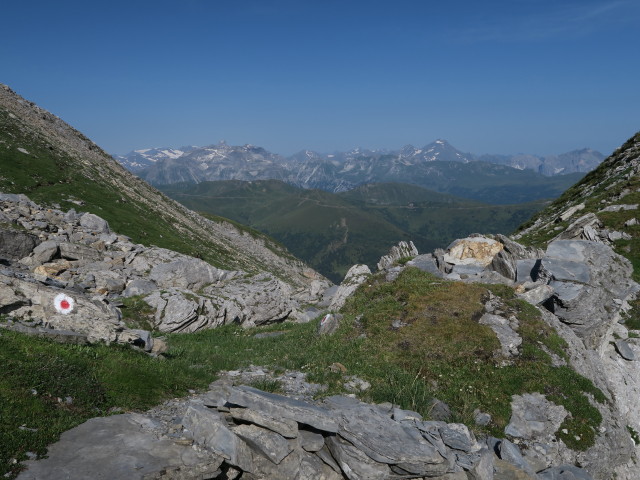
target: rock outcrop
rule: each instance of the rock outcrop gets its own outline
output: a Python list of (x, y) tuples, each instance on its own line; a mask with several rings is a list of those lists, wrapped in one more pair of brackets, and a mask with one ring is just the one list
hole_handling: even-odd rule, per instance
[[(125, 325), (119, 308), (121, 299), (139, 295), (155, 312), (148, 320), (154, 328), (162, 332), (192, 332), (231, 323), (253, 326), (298, 318), (301, 303), (318, 303), (329, 282), (318, 277), (305, 289), (295, 287), (268, 273), (251, 274), (238, 270), (233, 271), (216, 268), (202, 260), (161, 248), (134, 244), (129, 238), (112, 232), (105, 220), (95, 215), (40, 207), (23, 195), (0, 195), (0, 210), (5, 225), (0, 232), (3, 241), (0, 253), (4, 266), (0, 271), (0, 312), (31, 327), (72, 331), (86, 336), (89, 341), (140, 343)], [(67, 295), (72, 308), (62, 313), (55, 308), (55, 299), (61, 294)]]
[[(517, 439), (524, 448), (525, 458), (539, 468), (562, 464), (577, 464), (583, 466), (597, 479), (609, 479), (614, 471), (619, 478), (634, 479), (631, 466), (638, 454), (628, 431), (640, 431), (640, 379), (634, 364), (640, 353), (640, 345), (618, 321), (640, 289), (632, 279), (633, 269), (630, 262), (601, 241), (557, 239), (549, 243), (546, 250), (523, 246), (504, 236), (489, 237), (476, 235), (454, 242), (447, 250), (418, 256), (403, 265), (393, 266), (396, 277), (402, 268), (415, 267), (445, 279), (467, 282), (501, 283), (512, 286), (521, 298), (539, 307), (543, 318), (567, 343), (568, 365), (593, 382), (607, 397), (607, 403), (593, 402), (603, 419), (594, 444), (584, 452), (570, 450), (558, 437), (558, 428), (566, 412), (562, 407), (553, 406), (535, 392), (514, 399), (512, 406), (515, 415), (504, 433)], [(501, 362), (504, 366), (520, 354), (519, 347), (522, 340), (518, 334), (518, 320), (503, 314), (503, 308), (490, 300), (485, 307), (485, 314), (477, 321), (493, 329), (501, 345)], [(540, 478), (563, 478), (558, 471), (549, 469)], [(563, 359), (557, 358), (558, 365), (567, 364)]]
[[(320, 402), (295, 399), (242, 386), (234, 386), (232, 379), (239, 377), (236, 371), (233, 376), (227, 375), (212, 384), (208, 392), (180, 400), (172, 400), (144, 414), (128, 414), (93, 419), (63, 434), (59, 442), (50, 447), (47, 459), (27, 462), (27, 470), (19, 475), (19, 480), (47, 479), (52, 480), (67, 478), (70, 472), (78, 478), (95, 478), (98, 474), (114, 479), (227, 479), (231, 478), (264, 479), (335, 480), (432, 478), (445, 480), (535, 478), (534, 468), (522, 454), (518, 446), (506, 440), (476, 438), (465, 425), (438, 421), (424, 421), (418, 413), (401, 410), (390, 404), (368, 404), (351, 397), (332, 396)], [(585, 470), (568, 465), (542, 469), (541, 478), (569, 478), (554, 475), (557, 469), (569, 470), (585, 479), (591, 478)]]

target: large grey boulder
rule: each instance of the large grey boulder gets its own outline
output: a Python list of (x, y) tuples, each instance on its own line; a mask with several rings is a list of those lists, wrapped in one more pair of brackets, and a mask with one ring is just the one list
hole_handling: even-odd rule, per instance
[(103, 256), (99, 251), (86, 245), (78, 244), (77, 243), (61, 242), (59, 246), (60, 257), (70, 260), (84, 260), (91, 262), (102, 260)]
[[(285, 438), (297, 438), (299, 432), (297, 422), (286, 418), (277, 418), (266, 413), (262, 413), (256, 410), (247, 408), (230, 408), (230, 415), (235, 419), (255, 424), (268, 429), (279, 434)], [(321, 444), (318, 449), (323, 447)], [(312, 432), (306, 432), (310, 434)]]
[(162, 290), (157, 290), (143, 299), (155, 309), (155, 327), (164, 332), (193, 332), (232, 323), (240, 324), (245, 327), (250, 327), (283, 321), (294, 311), (295, 305), (291, 298), (291, 291), (289, 286), (267, 274), (262, 274), (246, 279), (232, 279), (217, 285), (210, 285), (204, 288), (197, 294), (190, 290), (170, 287)]
[(0, 227), (0, 258), (13, 260), (17, 260), (29, 255), (40, 242), (40, 240), (34, 235), (16, 230)]
[(134, 296), (142, 295), (146, 295), (151, 293), (158, 289), (157, 285), (153, 282), (149, 280), (141, 278), (136, 278), (130, 281), (126, 285), (126, 287), (122, 293), (122, 296), (126, 298)]
[(539, 472), (538, 475), (541, 480), (593, 480), (593, 477), (584, 469), (571, 465), (561, 465), (563, 466), (552, 467)]
[(293, 451), (293, 447), (291, 443), (287, 441), (284, 437), (275, 432), (260, 427), (255, 425), (251, 425), (241, 424), (232, 429), (233, 433), (245, 441), (252, 449), (257, 451), (277, 465), (288, 455)]
[(41, 243), (33, 249), (32, 256), (29, 263), (30, 265), (34, 266), (34, 267), (50, 261), (58, 254), (58, 242), (52, 240), (48, 240)]
[(393, 420), (377, 408), (367, 404), (338, 397), (331, 397), (325, 400), (325, 404), (333, 413), (339, 424), (338, 435), (364, 453), (371, 459), (383, 464), (396, 465), (402, 469), (416, 475), (431, 476), (447, 473), (451, 467), (446, 458), (414, 428), (407, 428), (402, 424)]
[(110, 233), (108, 222), (100, 217), (94, 214), (88, 213), (84, 213), (79, 219), (80, 226), (84, 228), (89, 231), (99, 233)]
[(546, 255), (542, 260), (538, 277), (549, 281), (549, 285), (554, 288), (554, 294), (544, 305), (564, 322), (570, 325), (583, 340), (588, 347), (597, 348), (616, 317), (622, 301), (637, 292), (640, 287), (631, 278), (633, 268), (628, 260), (614, 252), (609, 246), (599, 243), (581, 240), (557, 240), (549, 244)]
[(423, 254), (415, 257), (411, 260), (407, 262), (406, 266), (411, 266), (417, 268), (422, 271), (426, 272), (441, 278), (444, 276), (444, 272), (440, 268), (436, 256), (432, 254)]
[(513, 281), (521, 281), (518, 277), (518, 262), (530, 262), (542, 256), (542, 251), (536, 248), (526, 247), (514, 241), (503, 235), (500, 234), (495, 237), (503, 245), (503, 249), (496, 254), (491, 261), (490, 268), (503, 276)]
[(339, 436), (327, 437), (327, 445), (329, 450), (349, 480), (359, 480), (363, 479), (372, 480), (384, 480), (391, 478), (392, 472), (389, 465), (374, 460), (350, 443)]

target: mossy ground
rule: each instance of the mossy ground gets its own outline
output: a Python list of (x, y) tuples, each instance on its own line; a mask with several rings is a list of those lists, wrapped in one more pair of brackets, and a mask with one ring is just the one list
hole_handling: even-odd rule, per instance
[[(94, 416), (105, 415), (115, 406), (125, 411), (146, 409), (169, 397), (185, 395), (188, 389), (204, 390), (220, 370), (232, 370), (255, 364), (281, 371), (289, 369), (307, 372), (309, 381), (328, 384), (327, 394), (344, 393), (344, 375), (356, 375), (370, 382), (372, 387), (361, 395), (362, 400), (378, 402), (389, 401), (429, 417), (431, 399), (435, 397), (450, 405), (454, 420), (472, 425), (475, 408), (492, 414), (492, 424), (479, 430), (500, 437), (510, 418), (511, 395), (538, 391), (573, 414), (562, 427), (570, 432), (562, 437), (573, 448), (583, 449), (592, 444), (601, 416), (586, 398), (589, 393), (600, 403), (605, 398), (591, 383), (567, 367), (554, 367), (545, 349), (564, 357), (564, 341), (544, 323), (534, 307), (515, 298), (511, 288), (446, 282), (409, 267), (391, 284), (376, 276), (360, 288), (343, 309), (344, 319), (336, 335), (319, 337), (316, 333), (318, 321), (302, 324), (281, 324), (259, 329), (244, 330), (234, 325), (192, 334), (167, 335), (170, 349), (165, 359), (155, 359), (132, 349), (116, 346), (65, 346), (7, 331), (0, 332), (0, 359), (6, 373), (0, 381), (0, 474), (18, 471), (12, 459), (24, 460), (26, 452), (45, 453), (45, 446), (55, 441), (62, 432)], [(510, 364), (495, 353), (500, 344), (490, 328), (477, 323), (490, 292), (503, 298), (507, 312), (520, 318), (521, 354)], [(128, 303), (128, 321), (135, 321), (137, 311), (143, 321), (148, 313), (135, 299)], [(266, 338), (254, 338), (255, 333), (278, 330), (285, 334)], [(346, 373), (334, 373), (329, 367), (337, 361), (346, 367)], [(257, 387), (278, 392), (279, 384), (271, 381)], [(394, 319), (407, 326), (393, 328)], [(64, 398), (73, 397), (73, 403), (65, 404)]]

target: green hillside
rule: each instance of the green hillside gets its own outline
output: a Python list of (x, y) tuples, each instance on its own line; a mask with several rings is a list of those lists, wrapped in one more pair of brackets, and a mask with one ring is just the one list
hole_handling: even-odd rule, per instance
[(413, 240), (420, 252), (428, 252), (440, 247), (446, 247), (452, 240), (474, 233), (508, 233), (542, 207), (542, 202), (519, 205), (488, 205), (434, 192), (414, 185), (392, 183), (361, 186), (349, 192), (334, 194), (319, 190), (303, 190), (276, 180), (250, 182), (236, 181), (204, 182), (197, 184), (177, 184), (161, 187), (165, 193), (193, 210), (224, 216), (266, 233), (281, 242), (294, 254), (335, 282), (339, 282), (354, 263), (363, 263), (373, 266), (391, 246), (402, 240)]

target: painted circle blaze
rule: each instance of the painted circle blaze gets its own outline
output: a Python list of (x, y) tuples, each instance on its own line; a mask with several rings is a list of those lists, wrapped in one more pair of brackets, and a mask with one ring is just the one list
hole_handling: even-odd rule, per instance
[(75, 301), (69, 296), (62, 293), (57, 295), (54, 299), (54, 306), (57, 312), (65, 315), (72, 312), (74, 307)]

